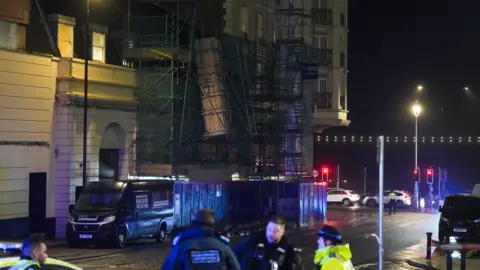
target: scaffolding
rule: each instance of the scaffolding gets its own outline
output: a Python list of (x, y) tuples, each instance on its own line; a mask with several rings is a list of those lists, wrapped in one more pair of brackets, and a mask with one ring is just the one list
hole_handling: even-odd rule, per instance
[[(193, 37), (195, 10), (192, 5), (181, 13), (177, 9), (177, 13), (166, 11), (160, 16), (133, 16), (130, 11), (135, 4), (141, 4), (145, 5), (144, 1), (129, 1), (127, 15), (123, 19), (123, 31), (121, 38), (124, 65), (138, 69), (139, 88), (136, 92), (136, 97), (139, 102), (133, 147), (136, 154), (131, 171), (136, 175), (154, 175), (177, 176), (183, 174), (175, 171), (175, 164), (187, 158), (187, 153), (190, 149), (183, 144), (194, 130), (198, 118), (196, 112), (201, 109), (196, 104), (196, 98), (191, 88), (194, 78), (190, 76), (192, 52), (191, 46)], [(156, 1), (151, 1), (152, 9)]]
[(265, 179), (299, 179), (309, 174), (302, 151), (303, 137), (305, 131), (305, 97), (303, 91), (305, 73), (317, 73), (319, 54), (304, 44), (304, 7), (294, 7), (290, 2), (287, 6), (276, 5), (274, 25), (276, 35), (273, 42), (257, 37), (254, 41), (225, 34), (213, 36), (203, 36), (195, 31), (195, 8), (191, 5), (183, 11), (183, 15), (167, 13), (163, 16), (139, 17), (128, 15), (128, 20), (124, 23), (126, 30), (123, 43), (125, 64), (139, 69), (141, 84), (138, 92), (139, 108), (134, 146), (137, 154), (134, 170), (135, 174), (180, 175), (189, 173), (175, 169), (181, 165), (192, 165), (202, 169), (225, 168), (232, 164), (237, 165), (244, 178), (259, 176)]
[(269, 102), (273, 105), (270, 110), (273, 115), (274, 121), (274, 125), (270, 128), (274, 134), (273, 139), (275, 147), (275, 157), (277, 157), (277, 167), (280, 171), (280, 174), (292, 178), (297, 179), (308, 174), (302, 150), (304, 127), (304, 119), (305, 111), (303, 89), (303, 71), (305, 67), (304, 62), (307, 55), (307, 48), (304, 42), (304, 21), (305, 17), (303, 3), (296, 8), (292, 2), (282, 1), (277, 7), (275, 18), (275, 34), (273, 48), (273, 58), (271, 62), (272, 68), (271, 75), (273, 79), (270, 84), (260, 83), (272, 89)]

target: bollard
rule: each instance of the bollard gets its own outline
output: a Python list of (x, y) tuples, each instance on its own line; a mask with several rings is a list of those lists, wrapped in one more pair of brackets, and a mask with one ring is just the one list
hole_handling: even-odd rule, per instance
[(429, 232), (427, 234), (426, 232), (427, 238), (427, 243), (426, 258), (427, 260), (431, 260), (431, 255), (432, 249), (431, 251), (432, 243), (432, 234), (433, 233)]
[(465, 250), (461, 250), (461, 256), (460, 261), (461, 259), (460, 265), (461, 263), (460, 269), (462, 270), (466, 270), (466, 252)]
[(447, 266), (446, 270), (453, 270), (452, 252), (451, 250), (447, 250), (449, 251), (446, 251), (446, 268)]

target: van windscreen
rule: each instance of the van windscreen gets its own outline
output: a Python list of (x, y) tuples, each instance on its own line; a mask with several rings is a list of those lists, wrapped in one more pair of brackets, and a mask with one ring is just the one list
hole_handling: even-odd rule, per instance
[(115, 209), (121, 198), (122, 194), (116, 193), (92, 193), (82, 193), (79, 198), (75, 206), (75, 211), (106, 211)]

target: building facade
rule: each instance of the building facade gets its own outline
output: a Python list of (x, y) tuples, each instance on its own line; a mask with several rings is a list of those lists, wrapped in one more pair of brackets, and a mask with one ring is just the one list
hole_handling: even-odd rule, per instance
[(1, 64), (0, 79), (0, 116), (2, 123), (0, 130), (0, 183), (1, 187), (0, 212), (0, 237), (22, 237), (31, 233), (44, 233), (51, 236), (63, 237), (68, 216), (68, 206), (75, 202), (76, 188), (83, 186), (82, 171), (84, 165), (87, 169), (87, 181), (97, 181), (101, 179), (126, 179), (134, 159), (134, 142), (136, 123), (136, 100), (134, 95), (138, 85), (135, 69), (105, 64), (105, 39), (107, 28), (91, 24), (91, 61), (89, 61), (88, 90), (89, 107), (88, 112), (87, 149), (87, 164), (82, 164), (83, 147), (84, 60), (75, 58), (75, 19), (59, 15), (52, 15), (47, 18), (50, 31), (50, 41), (59, 51), (57, 56), (29, 53), (27, 31), (29, 22), (30, 8), (27, 1), (17, 8), (24, 13), (24, 20), (13, 20), (7, 14), (2, 18), (0, 13), (0, 60)]

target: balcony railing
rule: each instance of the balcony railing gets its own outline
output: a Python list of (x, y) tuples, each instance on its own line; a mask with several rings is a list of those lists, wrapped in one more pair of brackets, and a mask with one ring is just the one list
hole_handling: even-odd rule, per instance
[(331, 9), (313, 8), (312, 9), (311, 13), (312, 15), (312, 22), (313, 24), (322, 25), (332, 25), (333, 21), (333, 13)]

